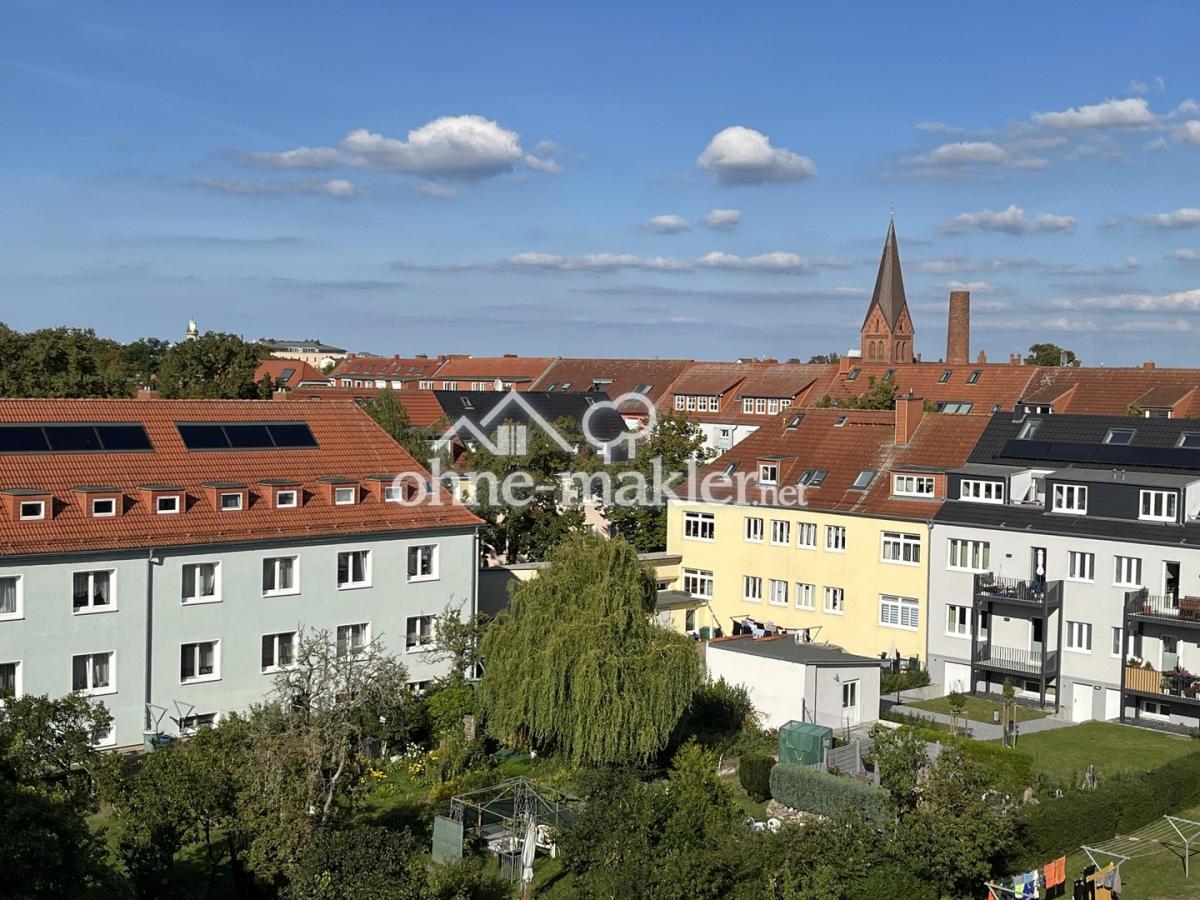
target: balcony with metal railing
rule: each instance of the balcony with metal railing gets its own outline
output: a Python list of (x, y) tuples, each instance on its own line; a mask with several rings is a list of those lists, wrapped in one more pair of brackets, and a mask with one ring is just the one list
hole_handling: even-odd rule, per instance
[(1019, 674), (1037, 677), (1046, 677), (1054, 674), (1057, 653), (1040, 649), (1028, 649), (1008, 647), (993, 644), (989, 641), (980, 642), (977, 648), (975, 660), (976, 666), (994, 671)]
[(1062, 581), (1027, 580), (1000, 576), (989, 573), (978, 573), (974, 577), (974, 596), (977, 603), (986, 602), (1002, 603), (1026, 608), (1043, 610), (1060, 605), (1062, 597)]
[(1180, 668), (1165, 672), (1135, 664), (1126, 664), (1124, 672), (1125, 690), (1129, 693), (1151, 698), (1169, 698), (1173, 701), (1180, 701), (1192, 704), (1200, 704), (1200, 675), (1196, 675)]
[(1174, 594), (1156, 595), (1144, 589), (1126, 593), (1125, 611), (1127, 616), (1137, 621), (1155, 622), (1200, 629), (1200, 597), (1185, 596), (1181, 597)]

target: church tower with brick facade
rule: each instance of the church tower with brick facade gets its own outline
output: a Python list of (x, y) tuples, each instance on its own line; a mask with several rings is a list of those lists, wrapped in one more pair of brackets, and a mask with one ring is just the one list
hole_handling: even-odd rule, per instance
[(861, 358), (863, 362), (896, 364), (913, 362), (914, 329), (906, 301), (895, 229), (893, 220), (889, 226), (872, 298), (860, 332)]

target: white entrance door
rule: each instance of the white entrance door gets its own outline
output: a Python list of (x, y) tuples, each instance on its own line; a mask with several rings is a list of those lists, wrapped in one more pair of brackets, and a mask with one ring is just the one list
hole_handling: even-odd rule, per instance
[(1109, 688), (1105, 690), (1105, 710), (1104, 714), (1106, 720), (1114, 720), (1120, 718), (1120, 691), (1115, 689)]
[(1079, 722), (1087, 721), (1092, 719), (1092, 708), (1093, 686), (1086, 684), (1074, 683), (1072, 698), (1072, 722)]
[(946, 662), (944, 676), (944, 692), (948, 694), (953, 691), (968, 693), (971, 689), (971, 674), (970, 665)]
[(842, 721), (849, 726), (857, 726), (860, 721), (860, 711), (859, 680), (851, 680), (842, 682)]

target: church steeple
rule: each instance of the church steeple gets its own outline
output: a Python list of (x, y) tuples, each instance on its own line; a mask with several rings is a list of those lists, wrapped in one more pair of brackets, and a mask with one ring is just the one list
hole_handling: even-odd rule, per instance
[(872, 298), (860, 332), (862, 360), (868, 362), (907, 363), (912, 361), (914, 331), (906, 300), (895, 228), (893, 218), (889, 224)]

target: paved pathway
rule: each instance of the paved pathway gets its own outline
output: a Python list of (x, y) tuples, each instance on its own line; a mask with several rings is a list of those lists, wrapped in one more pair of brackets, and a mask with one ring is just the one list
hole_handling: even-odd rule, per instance
[[(902, 703), (898, 706), (892, 697), (881, 697), (881, 710), (895, 709), (899, 712), (925, 717), (947, 725), (951, 725), (951, 715), (912, 707)], [(1066, 727), (1076, 724), (1068, 720), (1049, 716), (1044, 718), (1018, 722), (1019, 735), (1024, 735)], [(998, 740), (1003, 736), (1002, 728), (989, 722), (970, 720), (968, 725), (970, 737), (976, 740)], [(901, 697), (903, 701), (907, 692), (902, 692)], [(909, 698), (911, 700), (922, 699), (918, 696)]]

